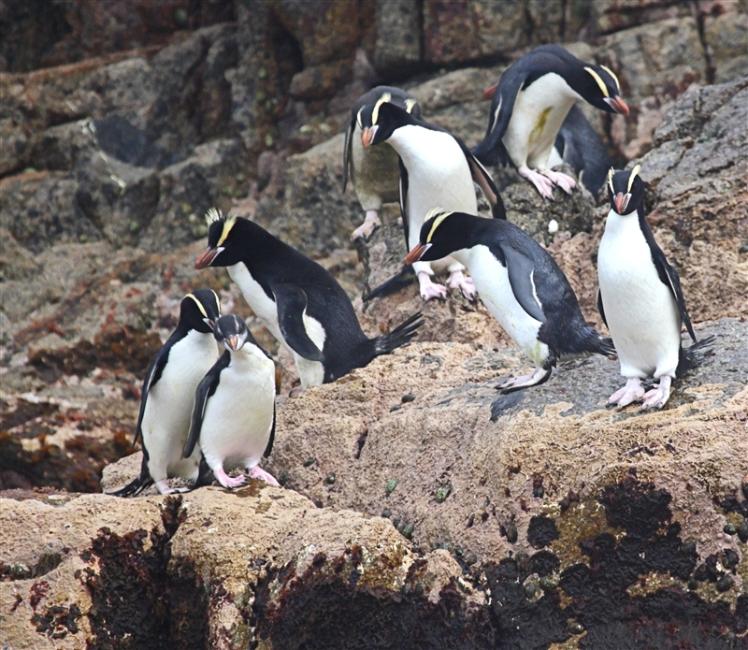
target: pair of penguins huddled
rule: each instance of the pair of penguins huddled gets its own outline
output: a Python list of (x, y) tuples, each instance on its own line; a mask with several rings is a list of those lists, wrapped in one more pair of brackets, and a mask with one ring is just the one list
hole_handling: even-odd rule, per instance
[[(563, 160), (573, 167), (594, 194), (605, 181), (608, 162), (602, 143), (575, 104), (581, 99), (605, 111), (628, 114), (615, 73), (603, 66), (583, 63), (557, 45), (539, 47), (514, 62), (485, 94), (493, 96), (486, 136), (474, 151), (445, 129), (422, 121), (417, 101), (398, 88), (378, 87), (363, 95), (353, 108), (344, 148), (344, 189), (349, 174), (366, 217), (353, 236), (368, 239), (380, 223), (378, 211), (397, 185), (407, 249), (404, 263), (415, 270), (422, 299), (446, 298), (447, 287), (431, 281), (435, 271), (448, 270), (448, 285), (472, 300), (479, 294), (487, 309), (536, 365), (533, 373), (509, 379), (498, 386), (504, 393), (547, 382), (559, 356), (592, 352), (619, 359), (626, 385), (610, 397), (609, 403), (622, 407), (641, 400), (644, 408), (662, 408), (669, 398), (672, 380), (692, 361), (701, 342), (684, 351), (680, 343), (682, 322), (696, 343), (676, 270), (669, 265), (644, 218), (644, 184), (635, 170), (608, 173), (607, 184), (612, 205), (598, 253), (599, 308), (613, 340), (604, 338), (584, 320), (572, 287), (549, 253), (523, 231), (507, 221), (500, 194), (484, 164), (510, 163), (549, 200), (554, 186), (571, 193), (577, 181), (551, 168)], [(271, 452), (275, 428), (275, 365), (236, 315), (221, 316), (216, 293), (203, 288), (183, 298), (178, 327), (151, 363), (144, 381), (136, 433), (144, 442), (141, 475), (115, 494), (130, 497), (154, 482), (161, 494), (173, 491), (166, 478), (178, 476), (200, 485), (212, 474), (227, 489), (244, 484), (247, 475), (231, 477), (226, 473), (237, 466), (247, 469), (250, 476), (278, 485), (257, 463)], [(208, 211), (208, 249), (196, 259), (195, 267), (224, 266), (255, 314), (281, 344), (291, 351), (303, 388), (330, 382), (409, 342), (423, 322), (418, 312), (385, 335), (370, 339), (363, 333), (347, 294), (325, 269), (248, 219)], [(491, 205), (493, 219), (479, 217), (473, 181), (478, 184)], [(399, 275), (371, 292), (368, 298), (386, 293), (403, 282)], [(659, 383), (647, 393), (641, 383), (650, 376)], [(217, 361), (216, 341), (226, 349)]]

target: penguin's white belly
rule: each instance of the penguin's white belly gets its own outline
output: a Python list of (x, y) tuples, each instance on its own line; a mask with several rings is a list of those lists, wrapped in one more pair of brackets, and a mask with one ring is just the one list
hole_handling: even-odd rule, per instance
[(366, 210), (379, 210), (384, 202), (398, 202), (399, 190), (399, 173), (398, 158), (393, 149), (385, 144), (373, 146), (365, 149), (361, 142), (361, 130), (356, 124), (352, 137), (352, 145), (353, 179), (355, 191), (362, 208)]
[[(410, 248), (419, 243), (420, 231), (427, 213), (435, 207), (477, 215), (478, 210), (476, 196), (471, 173), (465, 156), (457, 142), (449, 134), (413, 126), (398, 128), (389, 140), (402, 158), (408, 173), (407, 212), (409, 237), (408, 244)], [(436, 269), (445, 268), (457, 260), (450, 256), (430, 264)]]
[(549, 73), (533, 82), (526, 90), (520, 90), (515, 101), (510, 120), (502, 140), (514, 164), (518, 166), (526, 164), (532, 168), (549, 168), (549, 159), (558, 133), (570, 109), (579, 97), (559, 74)]
[(610, 213), (598, 253), (598, 274), (603, 306), (609, 330), (619, 357), (622, 375), (626, 377), (675, 376), (679, 358), (681, 321), (676, 302), (669, 288), (659, 278), (650, 251), (635, 215), (623, 217)]
[(253, 467), (258, 463), (267, 445), (272, 425), (275, 394), (274, 365), (270, 359), (253, 355), (238, 362), (237, 357), (241, 352), (233, 355), (231, 366), (222, 371), (216, 392), (209, 398), (203, 419), (199, 443), (209, 465), (214, 461), (222, 463), (225, 472), (238, 465)]
[(519, 346), (537, 365), (541, 365), (548, 358), (548, 346), (537, 339), (538, 332), (542, 324), (527, 313), (515, 298), (509, 279), (507, 270), (485, 245), (478, 245), (467, 251), (461, 251), (457, 257), (465, 263), (473, 279), (480, 298), (492, 315)]
[(212, 335), (191, 331), (171, 348), (167, 362), (160, 379), (149, 392), (142, 422), (143, 442), (149, 456), (149, 470), (156, 481), (173, 476), (194, 477), (199, 457), (197, 451), (188, 459), (182, 459), (182, 452), (188, 435), (196, 388), (200, 381), (217, 359), (217, 348)]
[[(231, 278), (239, 287), (246, 301), (257, 316), (278, 341), (292, 354), (303, 388), (310, 386), (323, 384), (324, 379), (324, 367), (320, 362), (307, 360), (295, 353), (285, 340), (280, 330), (276, 303), (267, 296), (259, 283), (252, 277), (244, 263), (239, 263), (227, 268)], [(315, 319), (304, 314), (303, 319), (307, 335), (322, 351), (325, 339), (325, 333), (320, 323)]]

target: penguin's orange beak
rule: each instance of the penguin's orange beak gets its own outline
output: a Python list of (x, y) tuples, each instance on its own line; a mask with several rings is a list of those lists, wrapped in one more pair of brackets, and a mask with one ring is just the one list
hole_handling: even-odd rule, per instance
[(622, 192), (618, 192), (614, 197), (614, 203), (617, 214), (624, 214), (629, 202), (631, 197), (630, 192), (624, 195)]
[(236, 351), (238, 349), (240, 340), (238, 335), (234, 335), (227, 337), (227, 342), (232, 351)]
[(421, 258), (431, 246), (431, 244), (421, 244), (419, 243), (411, 249), (405, 257), (403, 261), (404, 265), (409, 265), (420, 260)]
[(211, 265), (213, 261), (223, 249), (221, 248), (209, 248), (198, 256), (195, 261), (195, 269), (201, 269), (207, 267)]
[(362, 130), (361, 139), (363, 147), (368, 147), (372, 144), (378, 128), (375, 124), (374, 126), (368, 127)]
[(483, 90), (483, 98), (484, 100), (488, 100), (492, 99), (495, 93), (498, 83), (491, 86), (487, 87)]
[(619, 96), (604, 99), (608, 105), (617, 113), (622, 114), (627, 117), (631, 111), (625, 101)]

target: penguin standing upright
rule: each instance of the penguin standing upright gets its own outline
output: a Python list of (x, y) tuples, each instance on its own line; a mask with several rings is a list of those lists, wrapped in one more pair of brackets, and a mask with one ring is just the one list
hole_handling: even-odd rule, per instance
[(371, 118), (375, 107), (379, 102), (386, 101), (401, 107), (415, 117), (420, 118), (421, 112), (417, 100), (398, 88), (386, 86), (377, 86), (361, 96), (352, 107), (350, 122), (345, 135), (343, 166), (343, 192), (350, 176), (355, 192), (362, 208), (365, 212), (365, 220), (353, 233), (351, 239), (362, 238), (367, 241), (381, 224), (378, 213), (384, 202), (394, 202), (398, 200), (398, 180), (399, 170), (397, 153), (387, 147), (383, 147), (364, 149), (361, 142), (361, 135), (364, 129), (372, 125)]
[(575, 180), (567, 175), (550, 169), (549, 160), (560, 129), (573, 105), (581, 99), (604, 111), (628, 115), (630, 109), (621, 97), (620, 84), (615, 74), (605, 66), (582, 62), (559, 45), (543, 45), (533, 50), (510, 65), (503, 73), (493, 91), (488, 127), (484, 139), (474, 150), (476, 157), (486, 164), (511, 162), (518, 170), (519, 174), (530, 181), (545, 198), (551, 199), (554, 184), (569, 194), (575, 186)]
[(218, 352), (213, 333), (214, 322), (220, 317), (219, 299), (213, 290), (201, 289), (186, 295), (181, 302), (179, 321), (177, 327), (149, 365), (142, 388), (141, 401), (134, 439), (142, 438), (143, 457), (140, 476), (112, 495), (119, 496), (134, 496), (154, 482), (161, 495), (184, 490), (169, 488), (166, 478), (179, 477), (193, 481), (198, 479), (199, 454), (193, 454), (186, 458), (181, 456), (188, 433), (196, 388), (207, 371), (216, 361)]
[(452, 255), (464, 264), (473, 277), (480, 298), (497, 321), (535, 364), (535, 370), (528, 375), (508, 379), (497, 387), (505, 393), (544, 383), (549, 378), (559, 355), (589, 352), (612, 357), (615, 353), (610, 341), (602, 338), (583, 318), (574, 292), (565, 276), (548, 252), (520, 228), (505, 220), (490, 220), (463, 213), (448, 212), (437, 208), (429, 214), (420, 231), (419, 241), (404, 259), (407, 264), (420, 259), (438, 259), (446, 255)]
[(227, 349), (201, 381), (196, 391), (189, 436), (184, 447), (184, 457), (191, 457), (199, 451), (221, 486), (228, 488), (238, 487), (246, 481), (246, 475), (231, 478), (226, 472), (238, 466), (245, 468), (251, 476), (275, 486), (279, 485), (273, 476), (259, 467), (260, 458), (271, 453), (275, 431), (275, 363), (257, 344), (242, 319), (235, 315), (227, 315), (217, 319), (214, 338)]
[(332, 381), (359, 367), (364, 367), (377, 356), (388, 353), (409, 342), (422, 322), (420, 313), (413, 315), (387, 334), (370, 339), (362, 331), (350, 300), (344, 290), (324, 268), (248, 219), (224, 216), (213, 208), (206, 216), (209, 223), (208, 249), (196, 259), (195, 267), (199, 269), (211, 266), (226, 267), (230, 277), (238, 285), (251, 308), (277, 340), (291, 351), (304, 388)]
[[(372, 125), (362, 131), (362, 145), (366, 147), (386, 141), (400, 156), (400, 204), (407, 249), (417, 244), (420, 229), (427, 212), (436, 207), (472, 213), (477, 213), (477, 202), (473, 180), (480, 186), (491, 206), (494, 217), (504, 219), (505, 213), (500, 195), (490, 175), (459, 138), (444, 129), (419, 120), (392, 103), (380, 101), (374, 108), (371, 118)], [(447, 257), (435, 264), (422, 261), (412, 264), (418, 278), (421, 296), (424, 300), (446, 297), (447, 287), (433, 282), (431, 278), (435, 270), (447, 269), (450, 273), (448, 284), (449, 288), (457, 288), (469, 299), (475, 298), (475, 288), (472, 280), (464, 275), (464, 266), (453, 257)]]
[[(610, 171), (608, 182), (611, 204), (597, 256), (599, 286), (598, 307), (611, 335), (620, 360), (621, 375), (627, 379), (625, 386), (610, 396), (608, 403), (621, 407), (643, 400), (642, 409), (662, 408), (669, 399), (672, 380), (686, 369), (694, 359), (694, 352), (712, 342), (712, 338), (697, 341), (686, 306), (678, 274), (657, 244), (644, 215), (644, 199), (645, 185), (639, 176), (639, 165), (630, 171)], [(684, 323), (694, 344), (684, 351), (681, 344), (681, 328)], [(642, 386), (642, 379), (652, 376), (659, 384), (647, 393)]]

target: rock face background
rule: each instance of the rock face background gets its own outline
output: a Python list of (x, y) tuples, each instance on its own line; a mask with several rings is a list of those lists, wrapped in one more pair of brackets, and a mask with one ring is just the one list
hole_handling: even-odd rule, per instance
[[(344, 0), (329, 3), (180, 1), (114, 2), (0, 2), (0, 638), (9, 647), (425, 647), (743, 647), (748, 623), (748, 411), (746, 339), (748, 280), (748, 7), (743, 0), (551, 2)], [(667, 411), (644, 415), (606, 411), (603, 402), (619, 381), (615, 364), (595, 359), (568, 362), (538, 390), (496, 401), (495, 382), (524, 365), (484, 309), (453, 296), (447, 303), (421, 305), (414, 286), (363, 307), (358, 296), (396, 271), (404, 249), (396, 206), (387, 206), (384, 226), (364, 248), (347, 239), (361, 216), (352, 193), (341, 194), (342, 134), (350, 102), (374, 82), (401, 83), (420, 99), (427, 117), (476, 144), (487, 122), (481, 94), (511, 58), (543, 42), (563, 42), (576, 54), (608, 65), (618, 73), (633, 110), (630, 119), (588, 113), (619, 165), (636, 158), (650, 187), (648, 202), (656, 237), (680, 271), (698, 333), (718, 336), (715, 352), (681, 384)], [(209, 285), (248, 320), (262, 342), (275, 349), (222, 271), (193, 272), (191, 261), (204, 244), (203, 211), (213, 204), (254, 218), (331, 269), (354, 299), (366, 330), (374, 334), (422, 307), (427, 321), (416, 344), (330, 385), (286, 398), (295, 376), (284, 356), (276, 449), (268, 465), (285, 489), (252, 486), (233, 494), (209, 487), (172, 500), (150, 495), (130, 502), (93, 493), (118, 486), (137, 472), (139, 454), (102, 468), (129, 453), (143, 369), (174, 323), (177, 302), (190, 287)], [(589, 319), (597, 323), (595, 256), (606, 208), (583, 191), (544, 203), (510, 170), (494, 170), (511, 218), (547, 245), (566, 272)], [(550, 218), (560, 223), (558, 234), (547, 233)]]

